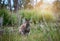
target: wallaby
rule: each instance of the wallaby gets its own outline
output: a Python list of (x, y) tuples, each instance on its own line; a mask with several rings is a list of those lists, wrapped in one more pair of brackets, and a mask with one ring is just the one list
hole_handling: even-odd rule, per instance
[(26, 20), (25, 23), (22, 24), (19, 28), (19, 33), (23, 35), (25, 35), (29, 33), (30, 31), (30, 25), (29, 20)]

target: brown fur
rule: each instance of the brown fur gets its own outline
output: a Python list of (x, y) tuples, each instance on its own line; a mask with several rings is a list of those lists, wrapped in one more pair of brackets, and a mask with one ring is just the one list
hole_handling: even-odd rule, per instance
[(30, 26), (29, 28), (30, 25), (28, 21), (26, 21), (26, 22), (22, 24), (19, 28), (19, 33), (23, 35), (24, 35), (30, 32)]

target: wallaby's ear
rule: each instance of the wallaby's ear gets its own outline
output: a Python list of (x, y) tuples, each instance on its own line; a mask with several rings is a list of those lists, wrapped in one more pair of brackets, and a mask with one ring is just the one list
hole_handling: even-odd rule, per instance
[(26, 21), (30, 21), (30, 19), (25, 18)]

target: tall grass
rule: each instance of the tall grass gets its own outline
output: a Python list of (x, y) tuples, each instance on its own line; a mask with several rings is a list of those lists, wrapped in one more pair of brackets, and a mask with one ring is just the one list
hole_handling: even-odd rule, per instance
[[(18, 16), (22, 16), (20, 17), (32, 20), (32, 23), (34, 21), (39, 23), (35, 24), (31, 23), (30, 30), (30, 34), (27, 35), (29, 36), (23, 36), (19, 34), (18, 29), (18, 28), (14, 27), (16, 28), (10, 27), (4, 27), (4, 32), (2, 36), (0, 37), (0, 41), (60, 41), (60, 27), (59, 29), (60, 25), (56, 24), (57, 23), (53, 23), (51, 22), (55, 21), (55, 17), (53, 13), (51, 12), (43, 12), (39, 10), (38, 11), (34, 10), (20, 10), (20, 14), (19, 12), (20, 15)], [(13, 16), (14, 14), (11, 16), (16, 20), (15, 18), (18, 18), (15, 16)], [(40, 24), (39, 21), (42, 21)], [(43, 23), (43, 21), (44, 21), (44, 22)]]
[(56, 19), (53, 13), (52, 12), (44, 11), (43, 12), (40, 10), (36, 11), (38, 10), (20, 10), (20, 14), (24, 17), (28, 19), (32, 19), (32, 21), (39, 22), (39, 21), (43, 21), (45, 19), (46, 22), (52, 21), (51, 22), (56, 20)]
[(44, 26), (42, 26), (38, 24), (34, 25), (35, 24), (31, 24), (31, 28), (30, 33), (28, 36), (23, 36), (18, 33), (18, 28), (16, 29), (15, 27), (16, 30), (15, 31), (11, 33), (12, 32), (8, 32), (12, 29), (8, 28), (10, 29), (7, 28), (9, 27), (5, 28), (5, 32), (6, 30), (8, 31), (4, 33), (1, 39), (3, 40), (1, 41), (60, 41), (60, 35), (59, 26), (55, 26), (58, 24), (55, 25), (54, 23), (48, 23), (48, 27), (44, 24), (42, 25)]

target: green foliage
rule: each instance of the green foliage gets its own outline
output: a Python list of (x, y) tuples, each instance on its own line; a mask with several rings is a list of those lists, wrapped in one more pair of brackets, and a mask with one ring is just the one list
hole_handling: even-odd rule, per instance
[(13, 23), (10, 24), (16, 25), (18, 20), (16, 15), (14, 13), (10, 15), (12, 16), (9, 18), (11, 18), (11, 22)]
[(3, 24), (5, 24), (9, 23), (8, 20), (9, 22), (9, 18), (10, 16), (6, 10), (2, 9), (1, 11), (0, 9), (0, 17), (3, 17)]
[(15, 14), (11, 14), (7, 12), (10, 12), (4, 9), (3, 9), (1, 10), (0, 11), (0, 17), (3, 17), (3, 25), (12, 25), (12, 21), (14, 25), (15, 23), (16, 25), (16, 22), (17, 18)]
[(32, 11), (22, 10), (21, 9), (20, 14), (23, 16), (21, 17), (25, 17), (27, 19), (31, 19), (31, 17), (33, 13), (30, 12)]
[(20, 10), (20, 14), (27, 19), (32, 19), (32, 21), (39, 22), (40, 21), (44, 21), (48, 22), (51, 21), (51, 22), (55, 20), (55, 17), (53, 13), (51, 12), (46, 12), (48, 11), (42, 12), (41, 11), (41, 10), (36, 11), (38, 10)]
[(52, 12), (44, 11), (46, 12), (42, 12), (42, 16), (45, 21), (47, 22), (51, 21), (51, 22), (55, 20), (56, 20), (56, 19), (53, 13)]
[(1, 10), (0, 11), (0, 17), (4, 15), (5, 11), (3, 9)]
[[(17, 32), (14, 32), (9, 34), (3, 34), (3, 36), (2, 39), (3, 41), (60, 41), (60, 31), (59, 31), (60, 30), (58, 26), (56, 27), (55, 23), (52, 23), (52, 24), (51, 23), (47, 23), (47, 26), (44, 24), (44, 26), (42, 27), (37, 24), (35, 26), (34, 24), (31, 24), (31, 30), (30, 30), (30, 34), (28, 36), (22, 36), (22, 35), (18, 34), (18, 31), (17, 28), (15, 28), (17, 30)], [(7, 32), (10, 31), (8, 30), (8, 27), (5, 29), (5, 31), (8, 30)], [(48, 27), (47, 27), (48, 26)], [(11, 28), (11, 27), (10, 28)]]
[[(55, 22), (55, 16), (50, 12), (45, 12), (47, 11), (43, 12), (39, 11), (41, 10), (36, 11), (38, 10), (20, 10), (20, 15), (18, 15), (23, 17), (21, 18), (25, 18), (29, 20), (29, 19), (33, 21), (31, 22), (38, 22), (39, 23), (41, 21), (51, 22), (50, 21), (52, 22), (54, 20)], [(17, 16), (13, 13), (14, 14), (8, 13), (9, 11), (3, 9), (1, 10), (0, 11), (0, 18), (2, 16), (4, 20), (3, 19), (3, 23), (4, 25), (8, 25), (17, 24), (18, 18), (17, 20)]]

